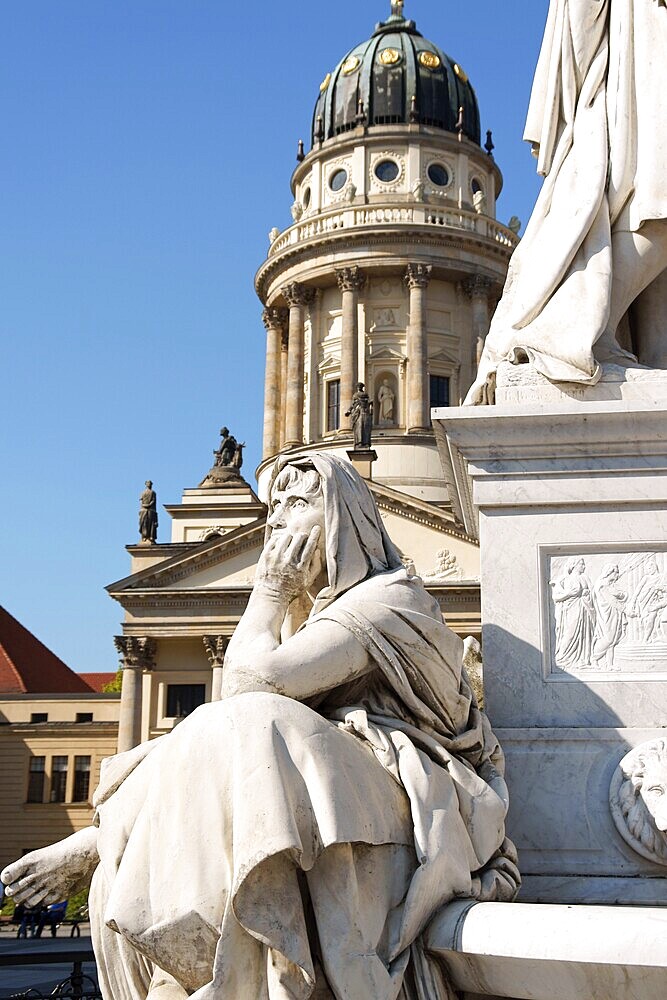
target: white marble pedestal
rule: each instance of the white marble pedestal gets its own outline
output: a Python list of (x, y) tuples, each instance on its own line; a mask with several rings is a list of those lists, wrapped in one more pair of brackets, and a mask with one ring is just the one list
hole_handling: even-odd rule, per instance
[(621, 772), (618, 765), (632, 747), (648, 744), (642, 765), (667, 777), (667, 752), (659, 740), (667, 725), (667, 398), (582, 401), (563, 395), (551, 402), (433, 410), (433, 421), (452, 500), (469, 532), (480, 531), (485, 705), (506, 753), (511, 800), (507, 834), (517, 843), (524, 881), (521, 901), (667, 905), (667, 840), (646, 814), (647, 829), (641, 829), (644, 788), (631, 770), (640, 768), (636, 754)]

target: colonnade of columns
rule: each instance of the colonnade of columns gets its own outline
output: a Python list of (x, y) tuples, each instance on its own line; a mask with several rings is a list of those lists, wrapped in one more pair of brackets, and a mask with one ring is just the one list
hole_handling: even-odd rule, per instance
[[(280, 290), (288, 308), (266, 308), (262, 314), (267, 333), (263, 457), (268, 458), (282, 449), (300, 445), (304, 439), (304, 333), (307, 312), (316, 294), (315, 289), (293, 281)], [(422, 263), (409, 263), (403, 276), (409, 292), (407, 339), (407, 400), (405, 425), (408, 432), (419, 433), (430, 428), (430, 400), (428, 362), (427, 290), (431, 278), (432, 266)], [(341, 295), (342, 324), (340, 370), (340, 431), (349, 431), (349, 421), (343, 416), (350, 407), (358, 376), (359, 338), (358, 310), (360, 293), (366, 284), (366, 275), (360, 267), (353, 265), (334, 269)], [(473, 349), (478, 360), (488, 331), (490, 314), (489, 299), (493, 281), (483, 275), (474, 275), (462, 284), (472, 301)]]

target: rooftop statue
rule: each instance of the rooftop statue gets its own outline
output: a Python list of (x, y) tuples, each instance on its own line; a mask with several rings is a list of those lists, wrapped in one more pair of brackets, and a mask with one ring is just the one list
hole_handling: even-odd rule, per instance
[(204, 480), (200, 483), (200, 487), (216, 487), (241, 478), (240, 472), (243, 462), (243, 450), (246, 443), (241, 443), (232, 435), (227, 427), (223, 426), (220, 431), (221, 439), (219, 447), (213, 451), (214, 463)]
[(330, 996), (369, 1000), (442, 1000), (450, 994), (421, 944), (421, 933), (437, 910), (453, 898), (512, 899), (519, 881), (514, 850), (503, 834), (507, 802), (502, 753), (484, 714), (479, 710), (462, 665), (464, 644), (444, 623), (437, 603), (405, 568), (386, 532), (368, 487), (349, 463), (332, 455), (317, 453), (278, 459), (273, 471), (266, 539), (248, 606), (226, 651), (222, 700), (201, 706), (169, 734), (107, 761), (94, 800), (98, 825), (18, 860), (1, 874), (11, 897), (31, 903), (63, 898), (92, 878), (89, 911), (104, 1000), (157, 998), (211, 1000)]
[(626, 366), (640, 362), (655, 368), (667, 368), (667, 340), (664, 327), (667, 289), (667, 0), (552, 0), (535, 78), (524, 138), (531, 142), (545, 181), (525, 233), (512, 258), (504, 293), (491, 325), (477, 378), (465, 402), (493, 402), (495, 370), (502, 360), (529, 361), (550, 380), (594, 384), (600, 377), (600, 363), (609, 362)]
[(157, 511), (157, 500), (152, 481), (145, 481), (145, 488), (140, 497), (139, 526), (141, 541), (147, 543), (155, 543), (157, 540), (158, 516)]

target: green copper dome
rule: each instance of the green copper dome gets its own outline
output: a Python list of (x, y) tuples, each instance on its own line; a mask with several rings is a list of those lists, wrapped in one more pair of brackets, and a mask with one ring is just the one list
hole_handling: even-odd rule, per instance
[(414, 22), (403, 17), (401, 0), (393, 0), (391, 17), (377, 26), (371, 38), (354, 47), (323, 80), (313, 116), (312, 138), (313, 144), (339, 135), (360, 125), (421, 124), (451, 132), (460, 131), (479, 145), (480, 141), (479, 109), (475, 93), (463, 69), (441, 50), (418, 32)]

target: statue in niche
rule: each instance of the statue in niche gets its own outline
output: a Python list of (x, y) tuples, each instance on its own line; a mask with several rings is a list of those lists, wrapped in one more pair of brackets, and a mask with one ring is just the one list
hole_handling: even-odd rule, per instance
[(272, 473), (266, 540), (248, 605), (227, 648), (221, 701), (201, 706), (167, 735), (106, 761), (94, 799), (97, 825), (20, 859), (1, 873), (11, 899), (33, 904), (64, 898), (89, 882), (92, 932), (104, 1000), (265, 998), (345, 996), (359, 1000), (438, 1000), (449, 995), (443, 972), (422, 947), (420, 934), (437, 910), (453, 898), (512, 899), (519, 883), (515, 851), (504, 835), (507, 798), (501, 750), (474, 697), (462, 664), (464, 643), (444, 624), (439, 607), (417, 577), (409, 576), (386, 533), (370, 491), (351, 464), (327, 453), (279, 458)]
[(585, 667), (590, 665), (594, 630), (594, 611), (591, 592), (591, 585), (586, 572), (585, 560), (579, 556), (567, 561), (565, 572), (559, 579), (550, 582), (554, 604), (556, 632), (555, 661), (560, 668)]
[(140, 497), (139, 528), (140, 536), (142, 542), (154, 544), (157, 540), (158, 517), (157, 510), (157, 500), (156, 493), (153, 489), (153, 482), (149, 480), (145, 482), (145, 488)]
[(363, 383), (359, 382), (354, 394), (351, 409), (345, 412), (345, 416), (351, 416), (355, 450), (366, 450), (371, 448), (373, 405)]
[(394, 410), (395, 394), (390, 385), (389, 380), (384, 378), (378, 392), (378, 413), (380, 426), (394, 424)]
[[(603, 362), (626, 366), (641, 362), (655, 368), (667, 368), (667, 341), (658, 319), (667, 309), (667, 189), (664, 154), (667, 143), (667, 5), (664, 0), (551, 0), (543, 44), (536, 72), (524, 137), (531, 142), (544, 183), (526, 231), (512, 258), (503, 296), (493, 318), (476, 380), (467, 397), (469, 403), (493, 402), (495, 370), (501, 361), (528, 362), (551, 381), (595, 384)], [(628, 309), (631, 337), (626, 337)]]

